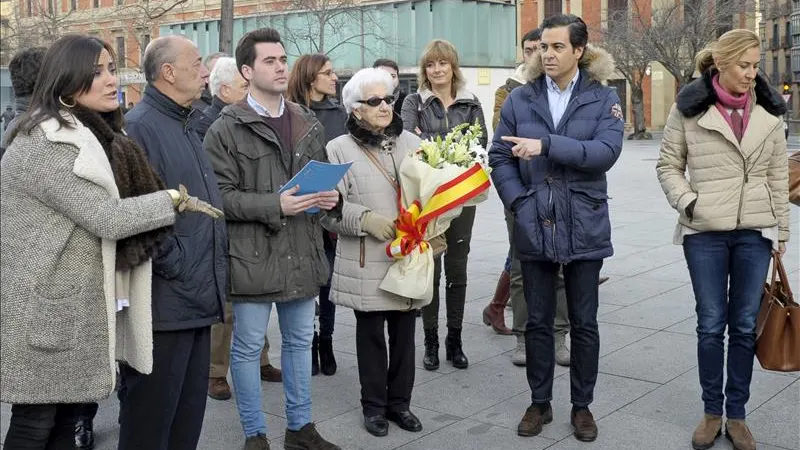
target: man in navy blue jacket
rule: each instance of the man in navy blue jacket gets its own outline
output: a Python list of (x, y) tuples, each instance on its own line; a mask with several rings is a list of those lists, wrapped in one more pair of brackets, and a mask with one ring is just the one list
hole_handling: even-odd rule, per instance
[(542, 22), (541, 57), (530, 60), (527, 70), (527, 84), (514, 90), (504, 104), (489, 155), (493, 181), (504, 204), (514, 215), (514, 244), (522, 266), (525, 296), (529, 315), (526, 330), (527, 376), (532, 392), (532, 401), (518, 427), (519, 436), (539, 435), (543, 425), (552, 421), (552, 388), (555, 362), (553, 328), (556, 305), (556, 280), (559, 268), (563, 266), (572, 335), (571, 364), (571, 420), (576, 438), (582, 441), (594, 441), (597, 435), (597, 427), (588, 406), (592, 403), (599, 358), (599, 336), (597, 320), (599, 275), (604, 259), (613, 254), (608, 206), (606, 173), (615, 163), (621, 152), (624, 125), (618, 95), (603, 84), (614, 71), (613, 60), (605, 51), (587, 45), (588, 35), (586, 24), (574, 15), (557, 15)]
[[(121, 371), (126, 392), (121, 402), (119, 449), (162, 450), (197, 447), (205, 411), (210, 349), (210, 327), (222, 319), (227, 285), (227, 238), (225, 224), (200, 213), (179, 216), (174, 227), (174, 234), (164, 242), (153, 260), (152, 295), (154, 363), (151, 375), (142, 374), (123, 364)], [(126, 116), (126, 131), (148, 154), (150, 162), (168, 186), (184, 185), (194, 195), (222, 210), (222, 200), (216, 177), (195, 127), (202, 114), (190, 106), (204, 90), (204, 79), (208, 74), (195, 43), (182, 36), (164, 36), (152, 41), (145, 50), (143, 67), (148, 84), (142, 100)]]

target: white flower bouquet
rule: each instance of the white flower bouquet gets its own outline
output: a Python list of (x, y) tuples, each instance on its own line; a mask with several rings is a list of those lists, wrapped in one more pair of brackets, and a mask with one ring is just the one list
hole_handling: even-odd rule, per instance
[(483, 131), (477, 120), (474, 124), (460, 124), (445, 136), (423, 141), (413, 155), (404, 159), (399, 168), (400, 200), (400, 214), (397, 220), (397, 238), (387, 245), (387, 254), (396, 260), (380, 285), (381, 289), (408, 298), (430, 301), (433, 295), (433, 252), (427, 241), (444, 233), (449, 227), (451, 221), (460, 215), (463, 207), (477, 205), (488, 197), (489, 182), (488, 152), (479, 142)]

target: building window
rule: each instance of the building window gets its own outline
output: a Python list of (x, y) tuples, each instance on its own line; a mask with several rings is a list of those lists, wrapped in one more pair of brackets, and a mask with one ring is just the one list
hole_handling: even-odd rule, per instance
[(793, 15), (791, 18), (791, 30), (793, 41), (793, 45), (800, 45), (800, 15)]
[(126, 58), (125, 37), (123, 36), (117, 36), (116, 39), (117, 64), (117, 67), (120, 68), (126, 67)]
[(793, 78), (796, 81), (800, 80), (800, 49), (792, 49), (791, 53)]
[(562, 14), (562, 0), (545, 0), (544, 13), (544, 18), (548, 18), (555, 15)]
[(140, 58), (140, 65), (144, 60), (144, 54), (146, 49), (149, 44), (151, 39), (150, 34), (144, 34), (142, 37), (140, 45), (140, 49), (141, 53)]
[(613, 32), (617, 27), (626, 25), (628, 20), (628, 0), (608, 0), (608, 18), (607, 16), (608, 29)]
[(100, 6), (100, 0), (93, 0), (93, 7), (95, 8), (99, 8)]
[(773, 25), (772, 36), (772, 48), (778, 48), (779, 46), (779, 27), (778, 23), (774, 23)]
[(70, 0), (70, 5), (71, 11), (73, 11), (77, 10), (77, 0)]
[(26, 4), (27, 8), (27, 15), (28, 17), (32, 17), (34, 15), (33, 0), (27, 0)]
[(792, 22), (789, 21), (785, 22), (785, 46), (787, 47), (791, 47), (792, 43), (792, 32), (791, 23)]
[(54, 14), (55, 10), (55, 0), (47, 0), (47, 10), (48, 14), (52, 16)]
[(779, 64), (778, 57), (776, 54), (774, 57), (773, 55), (772, 67), (771, 80), (772, 84), (777, 85), (779, 82)]
[(782, 74), (782, 81), (786, 82), (787, 81), (791, 80), (791, 53), (787, 51), (785, 54), (784, 63), (784, 70)]
[(126, 0), (116, 0), (116, 5), (119, 6), (120, 6), (124, 5), (124, 1)]

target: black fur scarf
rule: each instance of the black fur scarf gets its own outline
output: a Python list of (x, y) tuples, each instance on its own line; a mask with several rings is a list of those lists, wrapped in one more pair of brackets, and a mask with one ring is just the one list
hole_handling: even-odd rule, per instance
[[(681, 89), (676, 100), (677, 108), (684, 117), (693, 117), (706, 111), (708, 107), (717, 103), (717, 96), (712, 83), (712, 79), (717, 72), (715, 68), (703, 73), (701, 77), (693, 81)], [(780, 94), (770, 86), (768, 80), (760, 74), (756, 77), (754, 89), (757, 104), (763, 107), (766, 111), (775, 116), (781, 116), (787, 112), (787, 106)]]
[[(101, 144), (109, 160), (121, 198), (140, 196), (166, 189), (165, 185), (150, 164), (146, 155), (133, 140), (127, 137), (122, 130), (123, 118), (121, 111), (101, 114), (78, 105), (70, 110), (80, 122), (92, 132)], [(161, 241), (173, 231), (171, 226), (146, 232), (117, 241), (116, 270), (133, 268), (153, 257)]]

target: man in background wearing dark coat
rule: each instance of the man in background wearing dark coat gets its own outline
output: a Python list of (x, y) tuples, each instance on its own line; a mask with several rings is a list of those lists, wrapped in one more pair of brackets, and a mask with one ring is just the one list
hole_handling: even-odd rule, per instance
[(372, 68), (378, 68), (383, 69), (390, 73), (392, 77), (394, 88), (393, 94), (395, 98), (395, 102), (393, 106), (394, 114), (399, 117), (401, 116), (401, 109), (404, 101), (407, 94), (402, 91), (399, 86), (399, 66), (394, 60), (383, 58), (375, 61)]
[[(197, 448), (205, 411), (210, 348), (210, 328), (222, 320), (227, 282), (227, 239), (225, 223), (200, 214), (187, 214), (178, 218), (174, 227), (174, 234), (163, 243), (153, 260), (152, 295), (154, 360), (152, 373), (146, 376), (125, 365), (120, 368), (127, 392), (120, 406), (119, 450), (162, 450)], [(126, 116), (127, 132), (147, 153), (150, 161), (167, 186), (185, 185), (197, 197), (221, 209), (222, 201), (215, 174), (205, 153), (199, 136), (194, 128), (201, 112), (191, 109), (192, 102), (200, 97), (208, 74), (196, 45), (183, 36), (164, 36), (152, 41), (145, 50), (143, 68), (148, 85), (143, 98)]]

